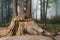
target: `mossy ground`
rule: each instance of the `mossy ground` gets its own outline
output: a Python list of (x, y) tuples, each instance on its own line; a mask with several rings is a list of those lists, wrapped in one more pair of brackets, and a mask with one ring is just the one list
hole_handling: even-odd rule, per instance
[[(51, 32), (55, 32), (59, 30), (60, 30), (60, 24), (47, 24), (46, 29)], [(42, 24), (39, 23), (38, 25), (43, 28), (45, 28), (45, 26), (46, 25)]]

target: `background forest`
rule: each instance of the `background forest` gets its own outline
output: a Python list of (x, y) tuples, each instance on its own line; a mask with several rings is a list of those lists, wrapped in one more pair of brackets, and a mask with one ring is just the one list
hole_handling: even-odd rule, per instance
[[(31, 13), (32, 17), (38, 24), (40, 26), (43, 28), (47, 27), (47, 30), (52, 31), (60, 30), (60, 0), (45, 0), (45, 2), (42, 0), (32, 0), (31, 5)], [(0, 0), (0, 27), (8, 26), (10, 23), (12, 18), (13, 12), (13, 1), (11, 0)], [(26, 0), (24, 0), (24, 12), (26, 12)], [(43, 9), (44, 7), (44, 2), (45, 4), (45, 9)], [(17, 4), (18, 5), (17, 7), (17, 9), (19, 5)], [(17, 10), (18, 12), (18, 9)], [(49, 28), (49, 29), (48, 30), (48, 28)]]

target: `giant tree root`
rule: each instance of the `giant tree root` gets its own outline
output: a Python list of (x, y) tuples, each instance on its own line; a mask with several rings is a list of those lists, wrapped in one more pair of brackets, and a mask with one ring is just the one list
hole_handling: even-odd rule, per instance
[[(15, 23), (15, 25), (11, 27), (10, 26), (10, 31), (8, 35), (11, 35), (9, 36), (14, 35), (19, 35), (17, 36), (21, 35), (26, 34), (34, 35), (36, 35), (40, 34), (38, 35), (42, 34), (43, 30), (44, 29), (41, 29), (33, 20), (29, 20), (21, 21), (17, 20), (13, 23)], [(17, 25), (19, 26), (16, 26)]]
[[(24, 21), (17, 19), (19, 18), (14, 18), (14, 21), (13, 19), (9, 27), (7, 28), (9, 29), (5, 29), (9, 31), (3, 31), (6, 33), (1, 35), (2, 36), (12, 36), (17, 35), (18, 36), (27, 34), (32, 35), (43, 35), (43, 33), (47, 34), (48, 36), (52, 36), (50, 33), (44, 30), (37, 25), (37, 23), (30, 19), (22, 20)], [(3, 33), (3, 32), (2, 31), (2, 33)]]

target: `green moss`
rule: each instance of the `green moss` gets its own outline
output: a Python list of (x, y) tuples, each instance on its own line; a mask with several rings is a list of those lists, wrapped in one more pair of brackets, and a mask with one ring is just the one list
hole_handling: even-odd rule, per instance
[[(60, 30), (60, 24), (47, 24), (46, 28), (48, 31), (55, 32), (58, 30)], [(44, 24), (38, 24), (40, 27), (45, 28)]]

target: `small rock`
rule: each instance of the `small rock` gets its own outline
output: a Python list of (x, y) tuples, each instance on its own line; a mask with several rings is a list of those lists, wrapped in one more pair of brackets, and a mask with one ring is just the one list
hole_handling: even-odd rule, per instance
[(57, 32), (57, 35), (60, 35), (60, 32)]
[(60, 35), (58, 35), (54, 38), (57, 40), (60, 40)]

